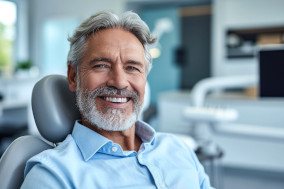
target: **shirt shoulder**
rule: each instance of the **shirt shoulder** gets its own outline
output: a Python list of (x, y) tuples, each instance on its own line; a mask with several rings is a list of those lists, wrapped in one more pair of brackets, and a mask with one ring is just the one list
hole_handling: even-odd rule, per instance
[[(165, 163), (164, 167), (168, 167), (169, 165), (168, 161), (169, 162), (174, 162), (173, 164), (181, 166), (179, 170), (186, 168), (192, 172), (187, 174), (197, 174), (198, 181), (200, 188), (211, 188), (209, 179), (206, 173), (205, 172), (204, 168), (199, 161), (196, 155), (192, 146), (187, 143), (183, 137), (183, 136), (167, 133), (159, 133), (159, 131), (156, 135), (154, 142), (154, 149), (159, 150), (159, 154), (164, 154), (163, 159), (159, 160), (161, 161), (166, 158), (167, 159), (167, 163)], [(175, 160), (179, 160), (178, 162)]]
[[(157, 132), (155, 138), (153, 145), (153, 147), (157, 150), (162, 150), (166, 152), (168, 153), (166, 154), (172, 154), (174, 151), (174, 153), (179, 155), (180, 156), (175, 158), (183, 158), (197, 169), (199, 165), (199, 162), (197, 158), (193, 148), (189, 145), (187, 144), (183, 138), (178, 135), (173, 134), (171, 133), (167, 133)], [(173, 157), (173, 155), (172, 155), (169, 157)]]
[(157, 132), (155, 138), (155, 142), (160, 143), (166, 143), (175, 148), (181, 148), (185, 150), (187, 150), (194, 151), (195, 147), (194, 141), (190, 138), (192, 137), (187, 137), (170, 133)]

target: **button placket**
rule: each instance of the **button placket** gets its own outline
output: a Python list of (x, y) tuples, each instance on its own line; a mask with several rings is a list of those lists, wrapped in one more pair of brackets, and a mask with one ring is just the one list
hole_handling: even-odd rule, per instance
[(155, 183), (158, 189), (167, 189), (167, 187), (166, 183), (165, 183), (161, 172), (156, 167), (152, 166), (152, 164), (144, 160), (141, 153), (137, 155), (137, 159), (140, 164), (146, 166), (148, 170), (151, 174), (152, 175), (154, 180), (155, 180)]

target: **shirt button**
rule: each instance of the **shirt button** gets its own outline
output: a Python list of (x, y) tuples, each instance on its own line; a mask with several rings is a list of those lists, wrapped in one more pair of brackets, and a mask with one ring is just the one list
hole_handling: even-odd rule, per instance
[(111, 152), (115, 152), (119, 149), (117, 147), (113, 146), (111, 150), (113, 151)]

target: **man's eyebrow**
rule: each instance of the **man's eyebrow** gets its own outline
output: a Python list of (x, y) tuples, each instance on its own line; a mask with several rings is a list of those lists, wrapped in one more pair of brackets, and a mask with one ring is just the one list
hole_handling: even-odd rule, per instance
[(90, 63), (94, 63), (102, 61), (103, 62), (107, 62), (111, 63), (113, 61), (109, 58), (103, 57), (95, 57), (97, 58), (93, 58), (90, 62)]
[(145, 66), (144, 65), (142, 62), (134, 60), (128, 60), (127, 63), (137, 65), (141, 67)]

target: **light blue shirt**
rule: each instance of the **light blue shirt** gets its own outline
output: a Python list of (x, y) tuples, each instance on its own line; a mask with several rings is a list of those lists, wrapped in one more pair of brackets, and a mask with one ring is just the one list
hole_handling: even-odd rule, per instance
[(77, 122), (75, 124), (72, 134), (67, 136), (65, 140), (53, 149), (47, 150), (33, 157), (27, 162), (25, 170), (25, 180), (21, 188), (26, 189), (69, 189), (73, 188), (92, 189), (167, 189), (207, 189), (211, 188), (208, 178), (202, 166), (191, 149), (173, 135), (162, 133), (157, 133), (150, 126), (143, 122), (138, 121), (136, 124), (136, 134), (140, 137), (143, 142), (138, 152), (132, 151), (125, 151), (117, 144)]

